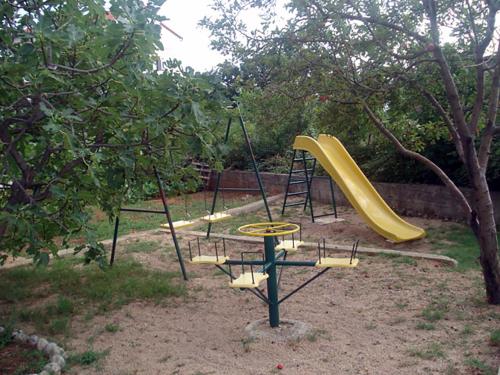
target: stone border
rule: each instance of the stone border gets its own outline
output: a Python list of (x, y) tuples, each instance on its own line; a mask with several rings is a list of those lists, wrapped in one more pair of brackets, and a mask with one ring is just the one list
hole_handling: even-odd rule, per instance
[[(63, 368), (65, 367), (67, 355), (64, 350), (55, 343), (39, 337), (35, 335), (27, 335), (21, 330), (15, 330), (12, 334), (12, 339), (16, 342), (30, 345), (34, 348), (40, 351), (49, 357), (49, 362), (39, 374), (29, 374), (32, 375), (60, 375)], [(0, 334), (4, 332), (5, 328), (0, 325)]]

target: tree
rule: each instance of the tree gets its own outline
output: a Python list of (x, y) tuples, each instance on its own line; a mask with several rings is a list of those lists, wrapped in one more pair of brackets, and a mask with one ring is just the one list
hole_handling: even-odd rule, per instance
[[(275, 74), (274, 85), (280, 84), (282, 92), (327, 95), (331, 101), (352, 106), (361, 111), (376, 129), (391, 142), (401, 155), (417, 160), (435, 173), (446, 187), (451, 191), (468, 217), (468, 222), (479, 243), (480, 257), (488, 301), (493, 304), (500, 304), (500, 268), (498, 254), (497, 230), (486, 172), (494, 138), (500, 133), (497, 117), (500, 71), (500, 51), (499, 34), (495, 34), (496, 16), (500, 8), (500, 2), (493, 0), (478, 1), (462, 0), (437, 1), (433, 0), (407, 0), (398, 2), (381, 0), (336, 1), (330, 0), (290, 1), (287, 6), (290, 12), (287, 24), (283, 28), (272, 27), (271, 17), (265, 18), (260, 31), (247, 30), (239, 17), (246, 8), (256, 7), (263, 9), (265, 14), (272, 14), (274, 1), (247, 0), (238, 2), (215, 2), (214, 7), (220, 14), (216, 20), (206, 19), (202, 23), (211, 30), (216, 48), (231, 53), (240, 61), (257, 60), (270, 54), (278, 54), (277, 60), (286, 62)], [(440, 119), (440, 128), (446, 129), (465, 168), (472, 191), (472, 199), (467, 199), (456, 185), (438, 165), (439, 161), (432, 161), (411, 148), (411, 143), (392, 121), (391, 114), (396, 102), (406, 101), (404, 106), (411, 108), (413, 96), (425, 99), (427, 110), (431, 109)], [(405, 129), (411, 132), (417, 129), (429, 131), (428, 124), (420, 123), (409, 112)]]
[[(44, 264), (49, 260), (48, 252), (57, 253), (62, 237), (64, 246), (74, 233), (81, 232), (86, 236), (87, 254), (103, 259), (103, 249), (89, 225), (89, 205), (99, 205), (111, 216), (116, 214), (126, 190), (143, 183), (153, 164), (166, 165), (169, 151), (175, 149), (180, 156), (190, 146), (191, 138), (199, 138), (203, 144), (211, 144), (212, 128), (205, 112), (218, 111), (217, 95), (205, 79), (189, 69), (185, 70), (174, 60), (168, 62), (164, 74), (156, 73), (157, 50), (161, 48), (158, 10), (164, 0), (152, 0), (144, 3), (131, 0), (113, 0), (108, 12), (99, 0), (69, 1), (4, 1), (0, 7), (0, 150), (1, 154), (0, 179), (0, 265), (9, 253), (16, 256), (23, 251)], [(176, 169), (172, 178), (181, 179), (183, 169)]]

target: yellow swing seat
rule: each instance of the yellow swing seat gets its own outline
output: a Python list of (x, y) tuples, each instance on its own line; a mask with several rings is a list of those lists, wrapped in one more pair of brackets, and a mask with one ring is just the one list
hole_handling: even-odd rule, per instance
[(304, 241), (292, 240), (281, 240), (277, 246), (276, 244), (275, 250), (277, 251), (284, 250), (288, 252), (297, 252), (299, 247), (304, 246)]
[(201, 255), (193, 257), (190, 261), (190, 263), (195, 264), (203, 264), (220, 265), (224, 264), (230, 258), (227, 256), (220, 256), (202, 255)]
[(353, 258), (351, 262), (351, 258), (339, 258), (325, 257), (323, 258), (322, 258), (316, 262), (315, 266), (319, 268), (353, 268), (358, 266), (359, 260), (358, 258)]
[(201, 218), (205, 221), (211, 223), (222, 221), (231, 218), (231, 214), (229, 214), (226, 212), (218, 212), (211, 215), (207, 215)]
[[(175, 229), (180, 229), (195, 224), (195, 221), (193, 220), (179, 220), (172, 223), (174, 228)], [(164, 224), (160, 224), (160, 226), (161, 228), (169, 230), (170, 228), (168, 223), (162, 223)]]
[(266, 273), (258, 272), (253, 272), (253, 280), (252, 277), (252, 272), (244, 272), (236, 279), (231, 281), (229, 285), (232, 288), (257, 288), (262, 281), (266, 280), (270, 276)]

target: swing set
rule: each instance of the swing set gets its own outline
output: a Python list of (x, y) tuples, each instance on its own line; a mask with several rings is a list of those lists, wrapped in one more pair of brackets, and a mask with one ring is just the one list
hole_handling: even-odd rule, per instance
[[(208, 210), (207, 200), (205, 195), (205, 208), (208, 214), (201, 219), (208, 222), (207, 239), (209, 238), (214, 223), (231, 218), (231, 216), (227, 211), (224, 196), (224, 191), (254, 192), (259, 191), (261, 194), (269, 220), (273, 221), (268, 204), (266, 193), (263, 186), (258, 167), (248, 133), (238, 105), (235, 101), (227, 110), (238, 109), (238, 114), (239, 124), (242, 130), (247, 148), (251, 158), (253, 167), (258, 184), (258, 188), (243, 188), (221, 187), (222, 171), (217, 173), (215, 189), (210, 210)], [(184, 197), (185, 219), (173, 222), (170, 211), (162, 180), (155, 165), (153, 169), (163, 205), (163, 210), (157, 210), (138, 208), (120, 208), (119, 212), (163, 214), (166, 218), (168, 223), (160, 225), (169, 231), (173, 241), (180, 267), (184, 280), (188, 280), (183, 259), (178, 242), (176, 234), (176, 230), (193, 225), (196, 221), (192, 220), (188, 211), (187, 196)], [(115, 261), (116, 247), (120, 222), (120, 217), (118, 214), (115, 219), (114, 231), (110, 261), (111, 267)], [(233, 117), (230, 112), (225, 132), (224, 144), (228, 143)], [(219, 190), (221, 192), (223, 211), (215, 212)], [(204, 191), (206, 192), (210, 178), (201, 174), (204, 185)], [(200, 167), (201, 162), (193, 165)], [(170, 151), (170, 157), (173, 164), (173, 159)]]
[[(263, 185), (258, 166), (250, 139), (238, 103), (234, 102), (233, 105), (227, 108), (229, 110), (238, 109), (238, 114), (237, 116), (239, 125), (243, 134), (247, 151), (251, 158), (253, 168), (258, 186), (257, 188), (225, 187), (221, 186), (223, 178), (223, 171), (217, 172), (215, 186), (211, 206), (209, 210), (208, 206), (206, 193), (209, 187), (210, 177), (203, 174), (207, 172), (208, 166), (200, 162), (192, 162), (192, 165), (199, 170), (201, 178), (204, 182), (203, 187), (206, 215), (200, 219), (208, 223), (208, 228), (205, 236), (210, 239), (210, 234), (215, 223), (229, 219), (232, 217), (227, 208), (224, 192), (228, 191), (237, 192), (258, 192), (261, 194), (269, 221), (273, 221), (270, 209), (267, 200), (267, 196)], [(177, 230), (197, 223), (189, 217), (188, 210), (187, 199), (185, 196), (184, 206), (187, 219), (174, 222), (173, 225)], [(226, 146), (228, 144), (231, 130), (233, 125), (233, 116), (229, 114), (223, 142)], [(219, 196), (219, 191), (222, 202), (222, 210), (217, 212), (216, 209)], [(160, 226), (168, 229), (169, 225), (167, 223)]]

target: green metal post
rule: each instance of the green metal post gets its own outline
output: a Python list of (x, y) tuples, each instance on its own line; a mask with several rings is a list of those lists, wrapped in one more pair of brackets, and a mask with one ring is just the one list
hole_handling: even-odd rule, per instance
[[(214, 215), (216, 206), (218, 191), (219, 193), (220, 184), (221, 182), (222, 172), (217, 172), (217, 177), (216, 184), (213, 197), (212, 204), (210, 212), (210, 215)], [(232, 118), (230, 117), (229, 117), (225, 133), (224, 140), (224, 142), (225, 146), (228, 142), (231, 126), (232, 122)], [(210, 238), (210, 235), (212, 227), (213, 222), (209, 222), (208, 225), (207, 233), (206, 234), (206, 238)]]
[(109, 265), (112, 266), (114, 262), (116, 249), (117, 240), (119, 225), (119, 215), (117, 215), (115, 219), (115, 224), (113, 238), (111, 253), (110, 261)]
[(332, 200), (332, 202), (334, 213), (335, 218), (339, 218), (337, 216), (337, 212), (335, 196), (333, 184), (332, 178), (330, 176), (329, 181), (329, 183)]
[(279, 326), (279, 309), (278, 296), (277, 279), (275, 259), (275, 246), (274, 237), (270, 236), (264, 237), (265, 249), (265, 260), (268, 265), (267, 272), (269, 276), (267, 280), (267, 284), (269, 307), (269, 321), (272, 328)]
[(267, 198), (261, 178), (258, 165), (257, 164), (255, 156), (247, 130), (245, 124), (243, 120), (239, 106), (238, 105), (239, 116), (239, 120), (241, 128), (242, 129), (246, 144), (251, 157), (252, 163), (256, 176), (259, 188), (261, 192), (262, 197), (269, 220), (271, 222), (273, 221), (272, 216), (267, 200)]
[(161, 199), (163, 204), (164, 210), (167, 220), (172, 238), (183, 277), (186, 282), (188, 279), (185, 267), (184, 262), (177, 239), (170, 212), (166, 196), (163, 187), (162, 181), (158, 172), (155, 166), (153, 166), (153, 170), (156, 177)]

